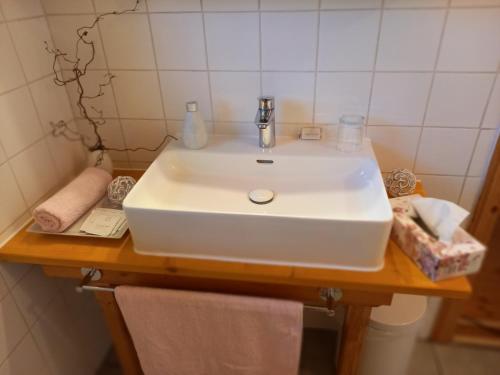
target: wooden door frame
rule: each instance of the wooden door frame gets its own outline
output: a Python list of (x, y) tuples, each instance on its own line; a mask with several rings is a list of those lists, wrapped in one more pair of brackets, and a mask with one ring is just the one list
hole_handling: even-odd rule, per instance
[[(498, 139), (489, 166), (488, 172), (477, 204), (473, 213), (472, 219), (467, 230), (484, 244), (488, 244), (491, 240), (500, 218), (500, 143)], [(437, 317), (435, 321), (433, 331), (431, 337), (433, 341), (444, 342), (452, 341), (458, 321), (466, 301), (444, 299)]]

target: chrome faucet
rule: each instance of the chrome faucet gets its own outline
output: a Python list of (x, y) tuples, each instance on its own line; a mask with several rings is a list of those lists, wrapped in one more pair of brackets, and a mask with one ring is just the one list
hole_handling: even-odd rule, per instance
[(275, 119), (274, 96), (263, 96), (258, 98), (259, 104), (255, 119), (255, 123), (259, 130), (259, 146), (262, 148), (269, 148), (274, 147), (275, 143)]

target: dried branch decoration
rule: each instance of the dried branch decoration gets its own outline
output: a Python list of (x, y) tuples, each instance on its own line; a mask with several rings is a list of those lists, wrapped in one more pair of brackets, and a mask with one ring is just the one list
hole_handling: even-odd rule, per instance
[[(45, 50), (54, 57), (52, 66), (55, 76), (53, 80), (56, 85), (61, 86), (72, 84), (76, 85), (78, 95), (77, 104), (81, 117), (86, 120), (91, 128), (96, 140), (92, 142), (79, 132), (71, 129), (66, 121), (50, 122), (52, 135), (56, 137), (62, 136), (71, 141), (79, 141), (90, 151), (101, 151), (96, 161), (96, 166), (102, 163), (104, 151), (117, 151), (121, 152), (142, 150), (155, 152), (160, 149), (168, 140), (177, 138), (167, 133), (158, 145), (152, 148), (145, 147), (127, 148), (113, 148), (106, 145), (100, 133), (100, 129), (106, 122), (102, 111), (92, 106), (91, 101), (104, 95), (103, 89), (110, 85), (115, 76), (109, 71), (104, 74), (102, 82), (98, 84), (98, 92), (94, 95), (88, 95), (81, 80), (87, 75), (89, 66), (94, 62), (96, 52), (95, 43), (88, 34), (105, 18), (111, 16), (118, 16), (127, 13), (132, 13), (137, 11), (141, 0), (136, 0), (133, 7), (120, 11), (113, 11), (100, 14), (87, 26), (81, 26), (75, 31), (77, 36), (74, 56), (71, 56), (57, 48), (50, 48), (47, 42), (45, 42)], [(60, 61), (71, 65), (71, 74), (68, 78), (63, 78), (62, 69), (58, 71), (58, 65)], [(82, 56), (85, 50), (89, 54), (86, 58)]]

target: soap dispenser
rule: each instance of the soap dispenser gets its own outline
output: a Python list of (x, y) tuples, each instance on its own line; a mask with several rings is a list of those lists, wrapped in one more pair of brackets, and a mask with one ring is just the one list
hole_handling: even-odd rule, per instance
[(198, 109), (198, 105), (196, 101), (186, 102), (186, 114), (183, 127), (183, 141), (185, 146), (190, 149), (200, 149), (206, 146), (208, 139), (207, 128), (205, 123)]

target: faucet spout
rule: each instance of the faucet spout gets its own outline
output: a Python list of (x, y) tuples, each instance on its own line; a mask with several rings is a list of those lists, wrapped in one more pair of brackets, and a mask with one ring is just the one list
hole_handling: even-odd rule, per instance
[(258, 97), (259, 103), (259, 107), (257, 111), (255, 119), (255, 123), (259, 130), (259, 146), (262, 148), (272, 148), (275, 144), (275, 118), (274, 101), (274, 97), (270, 96)]

